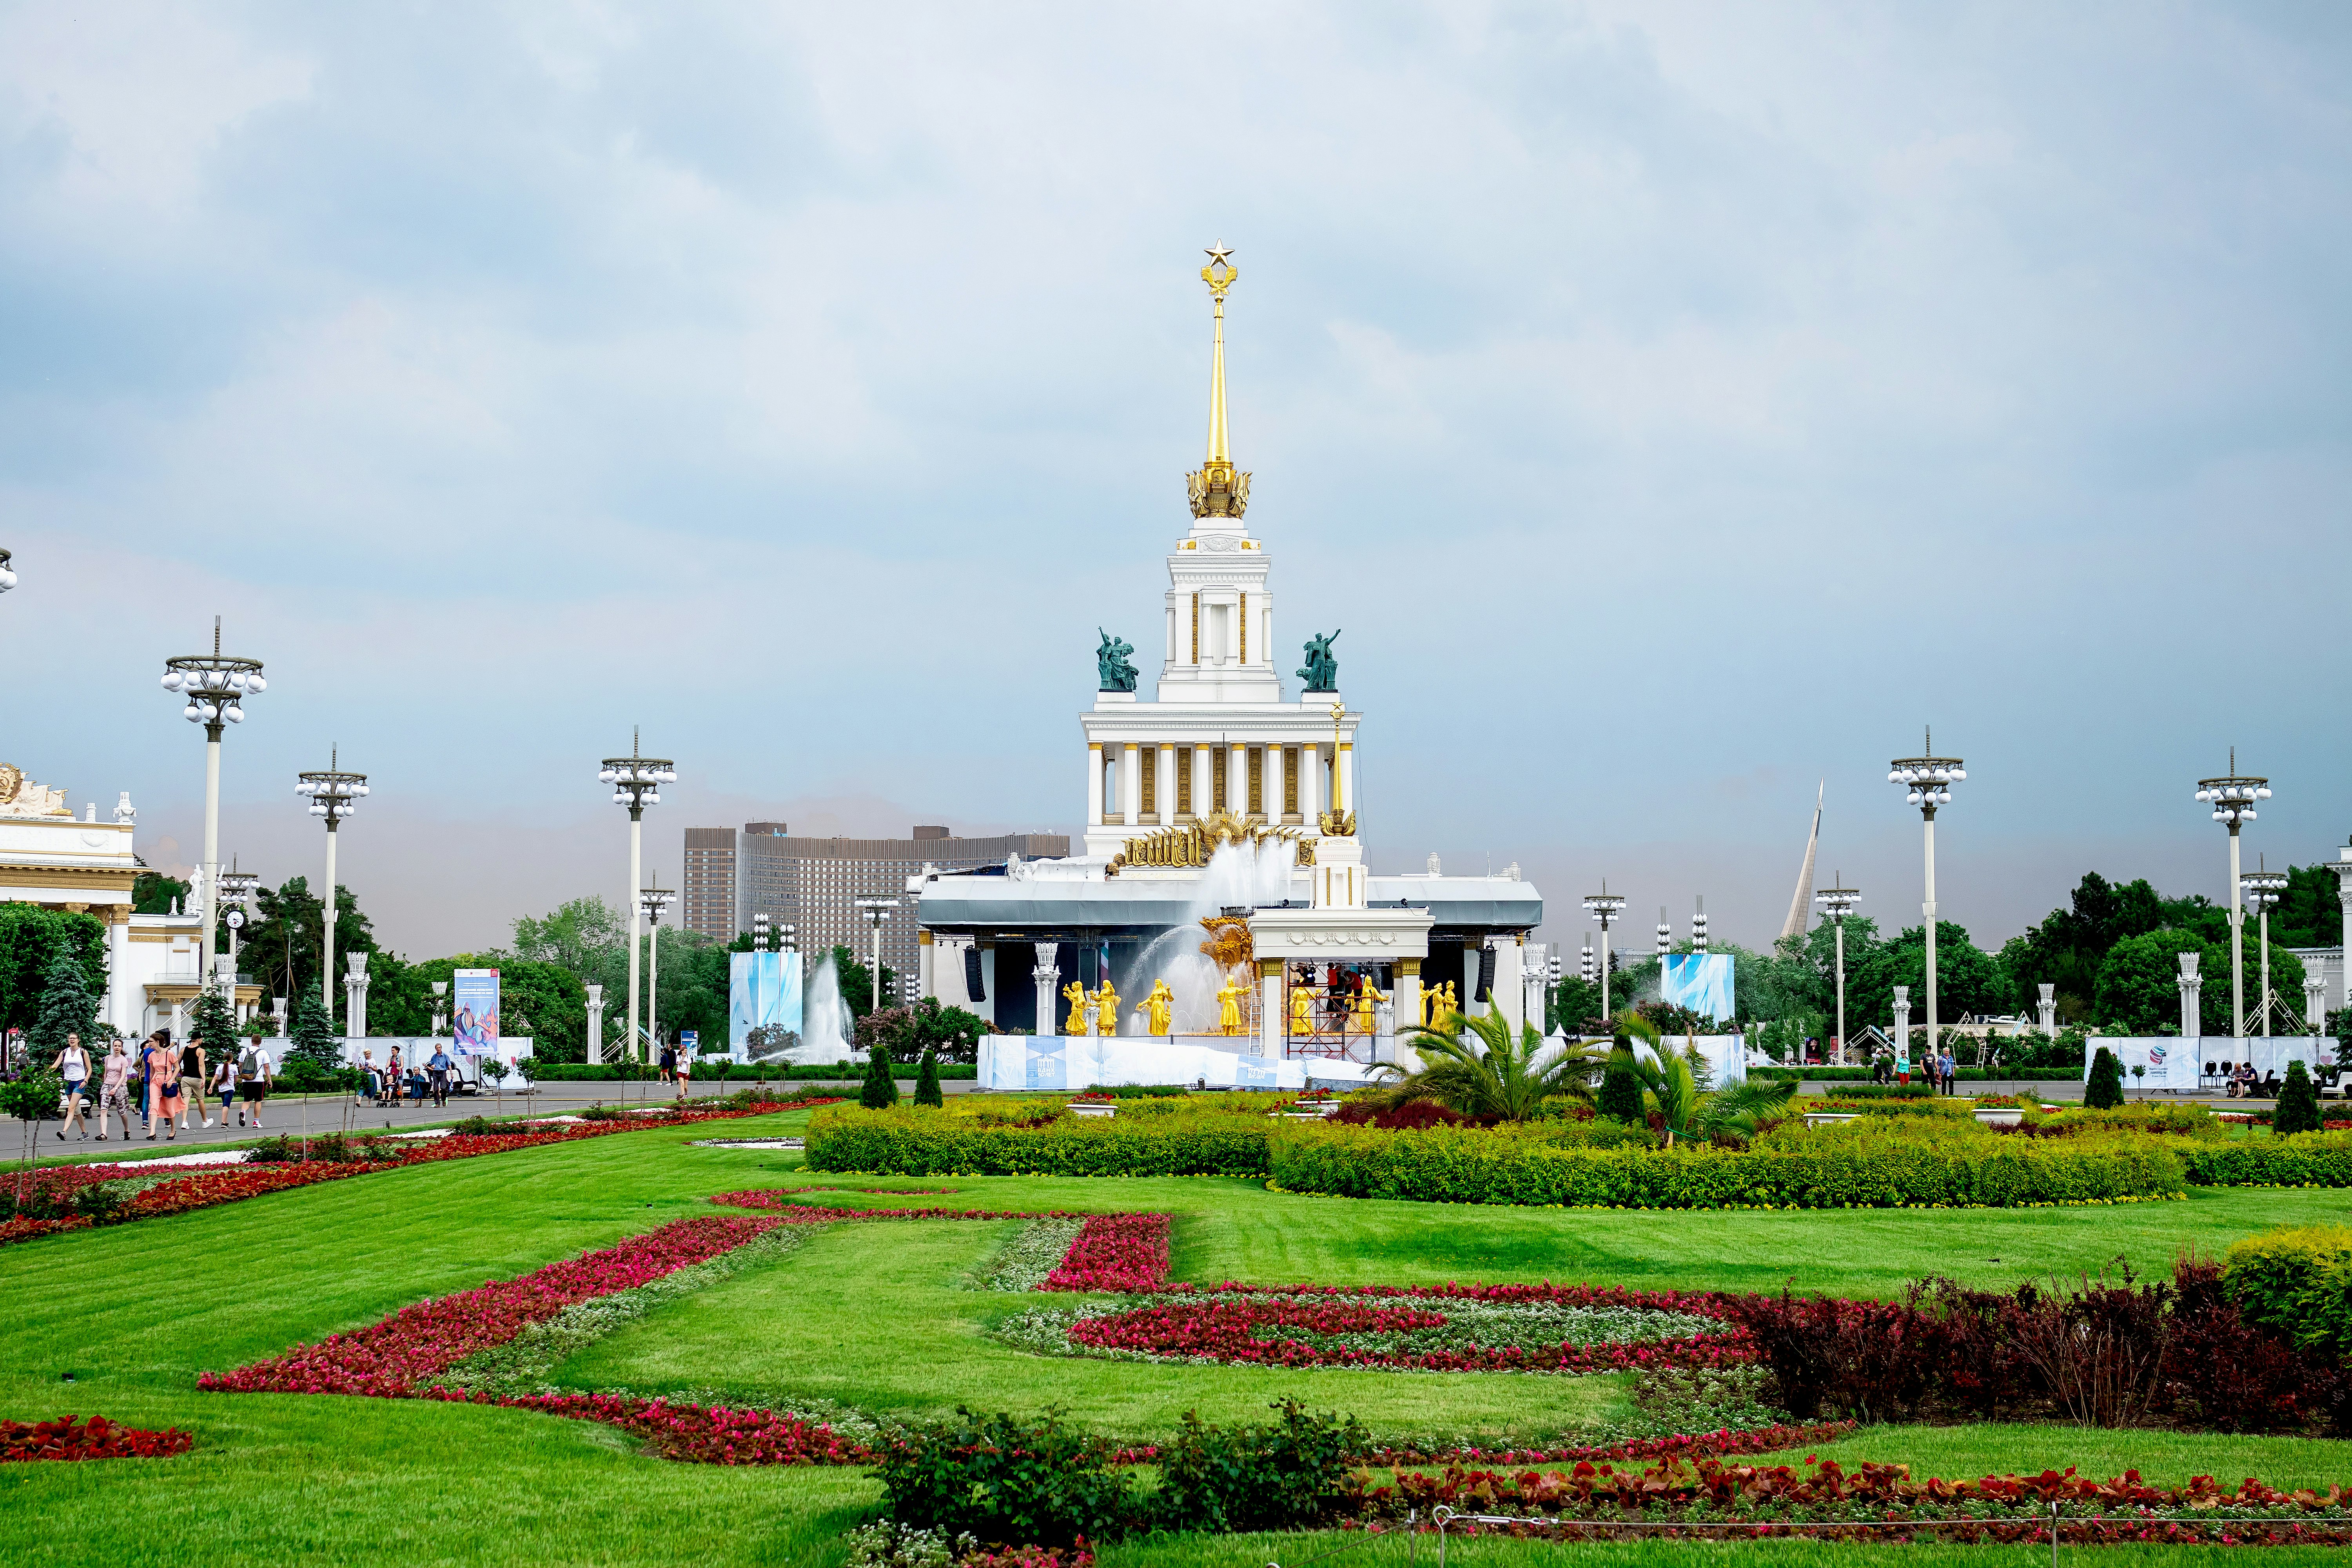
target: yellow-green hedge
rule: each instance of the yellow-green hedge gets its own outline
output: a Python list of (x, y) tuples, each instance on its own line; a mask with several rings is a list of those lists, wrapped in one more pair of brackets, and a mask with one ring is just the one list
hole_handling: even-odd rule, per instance
[(1087, 1176), (1224, 1174), (1265, 1175), (1271, 1120), (1227, 1113), (1061, 1120), (1035, 1128), (989, 1124), (946, 1110), (901, 1108), (880, 1111), (838, 1106), (815, 1114), (806, 1134), (806, 1164), (810, 1170), (920, 1175), (1048, 1174)]
[(2209, 1185), (2352, 1185), (2352, 1132), (2307, 1132), (2282, 1138), (2254, 1139), (2191, 1146), (2185, 1151), (2185, 1171), (2189, 1183)]
[(2011, 1138), (1931, 1142), (1893, 1138), (1838, 1139), (1745, 1151), (1679, 1146), (1672, 1151), (1567, 1147), (1539, 1139), (1450, 1128), (1391, 1131), (1327, 1125), (1285, 1127), (1274, 1135), (1270, 1165), (1276, 1182), (1286, 1190), (1414, 1201), (1675, 1208), (1962, 1205), (2009, 1206), (2173, 1196), (2184, 1190), (2179, 1162), (2158, 1145), (2076, 1144)]
[(2247, 1319), (2277, 1329), (2298, 1344), (2339, 1359), (2352, 1355), (2352, 1226), (2313, 1226), (2273, 1230), (2233, 1244), (2224, 1258), (2224, 1286)]

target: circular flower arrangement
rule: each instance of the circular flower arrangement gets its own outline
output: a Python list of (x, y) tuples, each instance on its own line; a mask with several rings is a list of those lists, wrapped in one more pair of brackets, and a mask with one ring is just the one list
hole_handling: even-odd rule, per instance
[(1580, 1373), (1672, 1365), (1717, 1365), (1750, 1358), (1745, 1336), (1709, 1313), (1629, 1301), (1621, 1293), (1518, 1288), (1498, 1298), (1475, 1289), (1410, 1296), (1320, 1291), (1210, 1291), (1160, 1295), (1111, 1304), (1031, 1311), (999, 1327), (1000, 1337), (1033, 1352), (1157, 1361), (1303, 1367), (1329, 1366), (1441, 1372), (1482, 1371)]

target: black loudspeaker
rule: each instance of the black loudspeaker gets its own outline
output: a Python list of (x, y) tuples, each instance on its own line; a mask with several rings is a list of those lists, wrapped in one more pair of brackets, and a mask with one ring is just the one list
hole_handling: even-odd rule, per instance
[(1479, 954), (1476, 986), (1473, 1000), (1481, 1003), (1489, 1002), (1497, 957), (1496, 950), (1491, 947), (1482, 947)]
[(982, 978), (982, 952), (976, 945), (965, 947), (963, 952), (965, 988), (968, 998), (975, 1002), (984, 1002), (986, 998)]

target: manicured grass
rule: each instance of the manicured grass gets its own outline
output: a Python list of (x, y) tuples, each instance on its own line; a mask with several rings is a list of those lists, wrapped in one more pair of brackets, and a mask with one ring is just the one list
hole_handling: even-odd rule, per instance
[[(809, 1179), (793, 1154), (695, 1149), (693, 1139), (798, 1131), (804, 1111), (684, 1130), (648, 1131), (356, 1178), (152, 1221), (52, 1237), (0, 1250), (0, 1414), (25, 1420), (75, 1412), (193, 1431), (197, 1452), (174, 1460), (0, 1466), (0, 1548), (10, 1561), (58, 1563), (689, 1562), (838, 1564), (842, 1534), (871, 1515), (879, 1489), (856, 1471), (737, 1469), (645, 1460), (609, 1429), (536, 1415), (428, 1403), (198, 1393), (195, 1377), (375, 1320), (416, 1299), (514, 1275), (708, 1206), (707, 1194), (754, 1185), (954, 1186), (944, 1197), (840, 1196), (845, 1204), (1174, 1213), (1178, 1277), (1278, 1282), (1554, 1278), (1655, 1286), (1769, 1286), (1793, 1274), (1801, 1287), (1882, 1294), (1937, 1269), (1985, 1284), (2093, 1266), (2119, 1250), (2156, 1272), (2184, 1245), (2209, 1252), (2269, 1225), (2343, 1217), (2352, 1194), (2311, 1191), (2213, 1193), (2179, 1204), (2081, 1210), (1772, 1214), (1649, 1214), (1461, 1208), (1289, 1197), (1240, 1180)], [(732, 1347), (732, 1361), (697, 1369), (690, 1381), (817, 1379), (851, 1352), (874, 1363), (856, 1402), (1039, 1403), (1065, 1377), (1088, 1419), (1146, 1419), (1182, 1403), (1254, 1414), (1255, 1369), (1170, 1368), (1012, 1356), (977, 1340), (977, 1326), (1014, 1303), (949, 1288), (1009, 1225), (925, 1221), (830, 1230), (786, 1263), (714, 1288), (590, 1352), (656, 1356), (695, 1336)], [(1825, 1452), (1901, 1460), (1949, 1475), (2055, 1464), (2178, 1479), (2195, 1470), (2285, 1481), (2330, 1479), (2352, 1445), (2041, 1428), (1879, 1430)], [(1135, 1542), (1106, 1553), (1106, 1568), (1303, 1562), (1361, 1536)], [(1366, 1396), (1420, 1398), (1448, 1383), (1502, 1393), (1447, 1406), (1513, 1415), (1515, 1400), (1614, 1398), (1609, 1380), (1398, 1375)], [(1689, 1543), (1579, 1548), (1486, 1541), (1452, 1546), (1449, 1561), (1513, 1563), (1604, 1551), (1613, 1564), (1722, 1555)], [(2029, 1562), (2015, 1550), (1911, 1548), (1902, 1561)], [(760, 1331), (789, 1340), (798, 1357), (776, 1371), (753, 1360)], [(1775, 1542), (1737, 1549), (1810, 1563), (1827, 1548)], [(1289, 1373), (1319, 1389), (1373, 1373)], [(743, 1331), (713, 1328), (731, 1293)], [(1883, 1554), (1839, 1546), (1840, 1564)]]
[[(1019, 1229), (1020, 1222), (940, 1221), (834, 1226), (789, 1257), (698, 1294), (593, 1346), (556, 1371), (562, 1386), (625, 1387), (646, 1394), (713, 1389), (730, 1402), (785, 1405), (815, 1395), (902, 1417), (949, 1413), (957, 1405), (1031, 1412), (1059, 1405), (1076, 1423), (1115, 1436), (1151, 1438), (1171, 1434), (1188, 1409), (1215, 1423), (1263, 1421), (1284, 1397), (1318, 1409), (1351, 1412), (1379, 1434), (1481, 1432), (1520, 1438), (1588, 1428), (1625, 1414), (1624, 1378), (1389, 1373), (1351, 1370), (1179, 1365), (1028, 1355), (986, 1337), (989, 1324), (1019, 1311), (1077, 1300), (958, 1289)], [(941, 1200), (877, 1197), (874, 1203), (916, 1205)]]

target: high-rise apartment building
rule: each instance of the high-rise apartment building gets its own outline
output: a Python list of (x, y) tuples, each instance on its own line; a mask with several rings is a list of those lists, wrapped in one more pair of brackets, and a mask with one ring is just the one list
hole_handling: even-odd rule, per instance
[(689, 866), (698, 833), (719, 833), (729, 839), (735, 899), (730, 935), (751, 928), (753, 915), (765, 911), (772, 923), (794, 925), (800, 952), (814, 956), (839, 945), (870, 961), (873, 937), (855, 901), (863, 897), (889, 897), (900, 900), (883, 929), (882, 962), (905, 978), (910, 993), (917, 968), (916, 897), (907, 891), (907, 879), (925, 868), (968, 871), (1003, 863), (1015, 854), (1026, 858), (1061, 858), (1070, 854), (1067, 835), (1025, 834), (978, 838), (951, 837), (944, 826), (916, 826), (907, 840), (791, 837), (782, 823), (749, 823), (739, 837), (727, 829), (688, 829)]
[(722, 943), (732, 942), (740, 928), (736, 925), (736, 834), (732, 828), (689, 827), (685, 830), (680, 921), (683, 929), (708, 936)]

